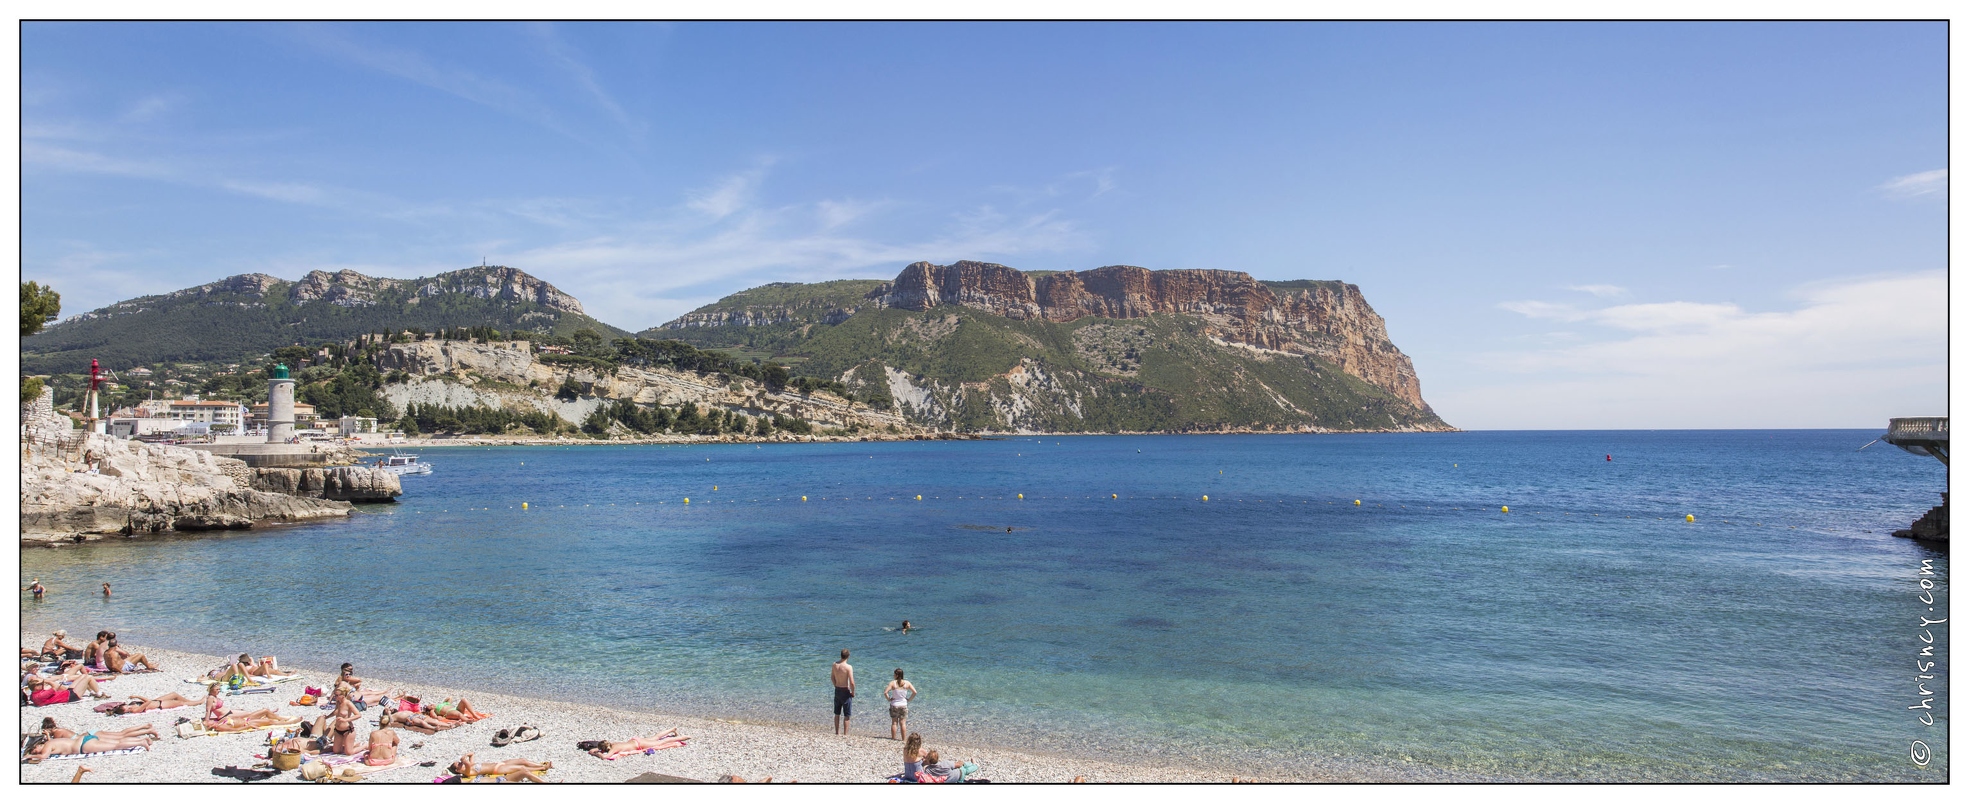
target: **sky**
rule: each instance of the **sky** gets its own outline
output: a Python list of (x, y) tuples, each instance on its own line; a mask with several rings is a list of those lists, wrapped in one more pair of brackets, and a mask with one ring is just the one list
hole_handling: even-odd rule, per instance
[(23, 23), (21, 31), (22, 273), (62, 292), (66, 314), (253, 271), (294, 279), (313, 269), (412, 278), (489, 262), (523, 269), (578, 297), (595, 317), (634, 332), (763, 282), (893, 277), (909, 261), (989, 260), (1033, 271), (1116, 265), (1242, 270), (1262, 279), (1337, 279), (1358, 284), (1418, 371), (1424, 396), (1450, 424), (1471, 429), (1884, 427), (1886, 417), (1946, 413), (1947, 31), (1942, 23), (1101, 23), (243, 24)]

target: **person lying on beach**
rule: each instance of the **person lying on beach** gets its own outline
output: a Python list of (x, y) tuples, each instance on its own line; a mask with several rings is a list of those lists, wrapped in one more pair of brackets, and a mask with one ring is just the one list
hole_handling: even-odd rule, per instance
[(680, 734), (676, 727), (656, 737), (634, 738), (624, 741), (585, 741), (576, 745), (596, 757), (609, 760), (654, 750), (660, 750), (686, 746), (690, 738)]
[(462, 698), (454, 702), (449, 697), (429, 707), (429, 714), (436, 718), (464, 723), (469, 722), (474, 722), (490, 717), (490, 714), (479, 712), (473, 708), (469, 702)]
[(245, 713), (230, 713), (221, 699), (220, 684), (214, 682), (207, 686), (206, 710), (203, 723), (206, 728), (215, 732), (231, 732), (248, 731), (271, 726), (296, 724), (303, 720), (299, 716), (283, 717), (271, 709), (265, 708)]
[(467, 753), (447, 769), (469, 783), (477, 777), (500, 776), (510, 781), (529, 781), (543, 784), (545, 780), (537, 775), (539, 771), (549, 770), (553, 767), (553, 762), (538, 762), (522, 759), (509, 759), (494, 763), (479, 764), (473, 761), (474, 754)]
[(458, 727), (463, 723), (434, 718), (422, 713), (405, 711), (401, 710), (391, 715), (393, 726), (409, 729), (428, 735)]
[(270, 662), (264, 663), (254, 661), (250, 653), (242, 653), (233, 661), (227, 669), (227, 674), (245, 677), (274, 675), (276, 671)]
[(169, 692), (156, 698), (147, 698), (143, 696), (131, 695), (131, 700), (108, 711), (112, 715), (122, 715), (173, 709), (206, 704), (204, 699), (190, 699), (174, 692)]
[(38, 676), (29, 676), (23, 684), (28, 693), (29, 702), (34, 706), (45, 706), (82, 700), (85, 695), (100, 698), (108, 698), (93, 678), (85, 678), (72, 682), (60, 682)]
[(386, 766), (396, 762), (399, 739), (392, 727), (395, 716), (386, 713), (379, 718), (377, 727), (370, 732), (368, 740), (368, 753), (364, 760), (365, 764), (372, 766)]
[(107, 643), (105, 654), (107, 660), (106, 665), (112, 673), (127, 673), (136, 672), (140, 669), (147, 671), (154, 671), (158, 669), (145, 655), (132, 652), (119, 646), (113, 634)]
[(930, 749), (922, 756), (925, 762), (922, 773), (930, 777), (931, 781), (961, 783), (968, 777), (976, 774), (979, 769), (974, 760), (961, 763), (941, 761), (939, 753), (936, 749)]
[(111, 735), (100, 732), (91, 732), (61, 739), (40, 734), (30, 738), (26, 761), (38, 762), (51, 756), (93, 753), (139, 747), (149, 748), (154, 737), (146, 735), (129, 736)]
[[(127, 737), (133, 737), (146, 735), (152, 738), (160, 738), (153, 723), (140, 726), (117, 730), (98, 730), (94, 733), (100, 736)], [(78, 736), (76, 732), (58, 726), (52, 717), (43, 717), (40, 732), (52, 738), (65, 738)]]

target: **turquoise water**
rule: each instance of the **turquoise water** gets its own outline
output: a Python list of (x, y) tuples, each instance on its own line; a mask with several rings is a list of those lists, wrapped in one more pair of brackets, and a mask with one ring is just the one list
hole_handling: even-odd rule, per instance
[[(1874, 431), (1730, 431), (1045, 438), (926, 443), (431, 449), (435, 475), (406, 478), (404, 500), (334, 524), (22, 553), (23, 573), (57, 590), (45, 603), (22, 602), (27, 629), (116, 630), (129, 642), (219, 653), (253, 650), (320, 667), (353, 660), (367, 673), (559, 698), (829, 727), (827, 666), (849, 647), (864, 690), (857, 730), (887, 733), (876, 692), (897, 666), (922, 690), (911, 725), (933, 740), (978, 740), (1043, 751), (1196, 762), (1255, 772), (1329, 771), (1410, 779), (1766, 780), (1945, 781), (1947, 678), (1927, 681), (1940, 707), (1934, 728), (1915, 721), (1921, 566), (1928, 561), (1946, 599), (1947, 553), (1887, 535), (1927, 510), (1947, 481), (1939, 462), (1867, 443)], [(1908, 759), (1916, 738), (1933, 749), (1926, 769)], [(87, 594), (106, 579), (116, 584), (113, 602)], [(920, 632), (889, 631), (907, 617)]]

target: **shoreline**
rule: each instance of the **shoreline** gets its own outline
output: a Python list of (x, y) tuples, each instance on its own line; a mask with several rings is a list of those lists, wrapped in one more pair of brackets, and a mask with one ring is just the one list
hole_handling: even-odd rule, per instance
[[(646, 772), (711, 782), (728, 773), (750, 780), (881, 784), (901, 769), (901, 741), (888, 739), (887, 714), (878, 707), (855, 718), (855, 733), (845, 737), (831, 734), (825, 722), (813, 727), (627, 710), (365, 676), (364, 689), (407, 692), (428, 699), (465, 697), (491, 718), (428, 736), (399, 729), (403, 756), (412, 763), (435, 762), (433, 767), (403, 767), (379, 773), (371, 782), (428, 784), (467, 751), (480, 763), (516, 757), (554, 762), (555, 770), (546, 776), (552, 782), (619, 783)], [(238, 782), (211, 773), (226, 766), (251, 767), (265, 751), (264, 732), (181, 739), (171, 732), (179, 716), (199, 716), (194, 707), (113, 718), (93, 711), (96, 700), (44, 707), (21, 706), (23, 733), (36, 729), (44, 715), (75, 731), (126, 728), (151, 723), (164, 735), (148, 752), (21, 765), (23, 783), (67, 783), (80, 763), (93, 769), (84, 782)], [(1157, 764), (1132, 764), (944, 741), (925, 733), (925, 748), (936, 748), (947, 758), (977, 760), (982, 778), (1002, 783), (1064, 783), (1080, 776), (1093, 783), (1223, 783), (1234, 775), (1221, 769)], [(197, 699), (203, 691), (185, 681), (227, 661), (214, 655), (132, 646), (159, 666), (163, 672), (117, 676), (102, 686), (112, 696), (180, 694)], [(233, 709), (274, 708), (279, 714), (312, 717), (327, 710), (289, 705), (306, 686), (329, 687), (335, 671), (284, 665), (283, 670), (302, 673), (302, 680), (280, 684), (272, 694), (238, 696), (226, 702)], [(694, 738), (689, 746), (607, 762), (575, 749), (575, 741), (652, 736), (673, 727)], [(494, 749), (489, 742), (498, 729), (534, 724), (545, 734), (540, 740)], [(1270, 778), (1263, 781), (1399, 781), (1392, 779), (1355, 779), (1314, 775), (1299, 779)], [(372, 710), (357, 728), (365, 736), (376, 722)], [(301, 782), (297, 772), (286, 772), (266, 781)], [(24, 646), (45, 640), (22, 634)], [(857, 701), (880, 701), (877, 696), (862, 694)]]

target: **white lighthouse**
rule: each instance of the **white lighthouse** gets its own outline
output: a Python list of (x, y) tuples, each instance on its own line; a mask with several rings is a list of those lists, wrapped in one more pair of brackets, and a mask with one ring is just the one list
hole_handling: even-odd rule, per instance
[(269, 378), (267, 436), (267, 443), (285, 443), (294, 437), (295, 412), (295, 381), (289, 377), (289, 373), (285, 364), (277, 364)]

